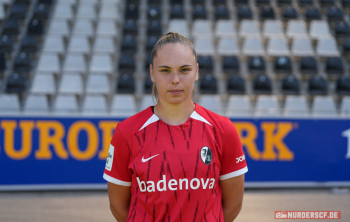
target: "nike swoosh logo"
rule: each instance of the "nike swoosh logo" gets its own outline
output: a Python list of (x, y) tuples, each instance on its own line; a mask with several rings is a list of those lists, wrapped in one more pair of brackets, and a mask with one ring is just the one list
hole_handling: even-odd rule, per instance
[(155, 155), (146, 159), (145, 160), (142, 156), (142, 162), (146, 162), (151, 159), (159, 155), (158, 153), (157, 155)]

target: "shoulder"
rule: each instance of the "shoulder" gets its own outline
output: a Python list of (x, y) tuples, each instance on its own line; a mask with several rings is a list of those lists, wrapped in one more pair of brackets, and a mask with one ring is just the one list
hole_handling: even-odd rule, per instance
[(231, 120), (227, 117), (220, 115), (209, 110), (197, 104), (198, 106), (197, 113), (200, 115), (205, 119), (218, 131), (222, 134), (224, 135), (227, 133), (231, 133), (234, 131), (236, 131), (235, 127)]
[(127, 140), (131, 137), (137, 132), (139, 131), (139, 130), (145, 123), (153, 114), (153, 113), (150, 106), (149, 107), (138, 113), (118, 123), (117, 127), (125, 139)]

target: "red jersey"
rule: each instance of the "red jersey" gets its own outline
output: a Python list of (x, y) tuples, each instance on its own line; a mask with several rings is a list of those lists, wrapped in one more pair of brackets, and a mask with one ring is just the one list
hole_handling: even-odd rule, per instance
[(126, 186), (131, 186), (131, 203), (127, 221), (147, 222), (152, 221), (190, 222), (209, 221), (223, 221), (222, 196), (220, 181), (246, 173), (248, 170), (238, 133), (232, 122), (227, 118), (214, 113), (195, 103), (195, 109), (186, 122), (180, 125), (168, 125), (154, 114), (151, 106), (137, 114), (117, 124), (110, 146), (103, 177), (108, 181), (115, 184)]

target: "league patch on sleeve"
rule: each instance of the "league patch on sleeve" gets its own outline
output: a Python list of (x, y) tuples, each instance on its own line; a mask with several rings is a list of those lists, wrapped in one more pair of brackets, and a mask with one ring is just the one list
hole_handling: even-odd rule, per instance
[(108, 169), (106, 170), (111, 171), (112, 167), (113, 160), (114, 150), (114, 146), (111, 144), (110, 144), (107, 158), (106, 160), (106, 164), (105, 169)]

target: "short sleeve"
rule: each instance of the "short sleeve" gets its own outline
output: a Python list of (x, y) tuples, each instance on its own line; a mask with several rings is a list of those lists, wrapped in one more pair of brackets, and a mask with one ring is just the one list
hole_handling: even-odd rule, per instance
[(241, 175), (247, 172), (248, 170), (240, 139), (236, 129), (233, 123), (229, 119), (229, 121), (225, 127), (225, 133), (223, 141), (221, 165), (222, 166), (220, 176), (220, 180), (224, 180)]
[(131, 172), (128, 168), (129, 163), (130, 159), (130, 153), (127, 142), (120, 131), (118, 124), (114, 133), (110, 144), (103, 177), (106, 180), (112, 183), (125, 186), (131, 186)]

